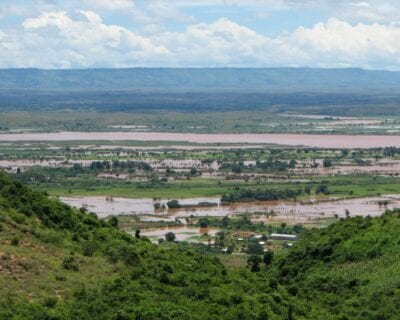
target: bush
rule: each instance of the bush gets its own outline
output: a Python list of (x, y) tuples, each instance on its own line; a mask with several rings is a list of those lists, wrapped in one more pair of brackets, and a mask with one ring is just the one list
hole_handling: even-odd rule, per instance
[(154, 209), (157, 210), (161, 209), (161, 203), (157, 202), (155, 203), (154, 204)]
[(46, 308), (51, 308), (55, 306), (56, 305), (58, 301), (56, 297), (47, 297), (43, 302), (43, 306), (48, 307)]
[(180, 205), (178, 200), (171, 200), (167, 202), (168, 209), (169, 208), (173, 209), (176, 208), (181, 208), (181, 205)]
[(79, 267), (78, 263), (75, 258), (76, 257), (70, 256), (66, 257), (65, 257), (62, 262), (62, 267), (67, 270), (75, 271), (79, 271)]
[(56, 275), (55, 277), (56, 281), (62, 281), (63, 282), (67, 280), (67, 278), (63, 275)]
[(34, 233), (37, 238), (46, 243), (50, 243), (58, 245), (62, 244), (63, 240), (62, 235), (59, 233), (50, 229), (45, 229), (47, 230), (35, 230)]
[(326, 168), (327, 168), (332, 166), (332, 161), (329, 159), (324, 159), (323, 162), (323, 167)]
[(207, 218), (203, 218), (199, 220), (199, 224), (201, 228), (207, 228), (209, 225), (209, 220)]
[(19, 224), (23, 224), (25, 222), (26, 218), (24, 215), (17, 212), (10, 212), (9, 214), (12, 219), (17, 223)]
[(11, 245), (16, 246), (18, 246), (20, 242), (20, 240), (19, 236), (14, 236), (11, 240)]
[(274, 254), (274, 252), (270, 251), (268, 251), (264, 253), (263, 260), (264, 264), (267, 266), (271, 265), (273, 260)]
[(247, 263), (250, 267), (251, 272), (258, 272), (260, 271), (260, 267), (261, 259), (258, 255), (252, 255), (248, 258)]
[(116, 217), (111, 217), (108, 222), (109, 222), (109, 225), (113, 227), (118, 228), (119, 224), (118, 218)]
[(111, 247), (106, 250), (105, 255), (107, 259), (110, 263), (117, 263), (119, 259), (119, 255), (116, 249), (112, 247)]
[(174, 242), (176, 238), (176, 237), (175, 233), (171, 232), (167, 232), (169, 233), (165, 234), (165, 237), (166, 241), (170, 242)]
[(140, 257), (133, 246), (124, 245), (119, 248), (121, 258), (125, 264), (129, 266), (133, 266), (137, 265), (140, 261)]
[(94, 253), (97, 249), (97, 244), (94, 242), (85, 242), (82, 247), (83, 255), (89, 257), (93, 256)]
[(258, 240), (251, 240), (249, 244), (248, 243), (247, 252), (248, 254), (257, 255), (261, 255), (264, 253), (264, 249), (262, 245), (259, 244)]
[(327, 195), (329, 194), (329, 190), (327, 185), (323, 184), (319, 185), (318, 185), (316, 189), (316, 194), (322, 194), (320, 193)]

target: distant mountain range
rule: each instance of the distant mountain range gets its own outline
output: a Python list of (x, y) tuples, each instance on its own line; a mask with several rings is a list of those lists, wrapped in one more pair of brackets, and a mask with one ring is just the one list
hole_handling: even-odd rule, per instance
[(382, 91), (390, 92), (394, 89), (398, 89), (400, 85), (400, 72), (378, 71), (370, 71), (359, 69), (322, 69), (300, 68), (237, 69), (226, 68), (214, 69), (183, 69), (161, 68), (131, 68), (129, 69), (101, 69), (67, 70), (15, 69), (0, 69), (0, 89), (16, 90), (21, 89), (49, 90), (84, 91), (88, 90), (113, 91), (160, 90), (175, 91), (233, 90), (279, 92), (321, 92)]
[(360, 69), (317, 69), (297, 68), (245, 69), (193, 69), (134, 68), (128, 69), (47, 70), (31, 69), (0, 69), (0, 110), (4, 111), (27, 110), (25, 111), (69, 109), (136, 112), (160, 110), (167, 111), (204, 112), (211, 111), (266, 110), (275, 113), (295, 112), (299, 113), (349, 116), (370, 115), (398, 115), (400, 111), (400, 72), (378, 71), (368, 71)]

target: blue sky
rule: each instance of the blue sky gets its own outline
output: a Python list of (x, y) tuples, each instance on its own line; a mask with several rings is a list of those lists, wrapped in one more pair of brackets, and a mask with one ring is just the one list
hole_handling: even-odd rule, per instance
[(0, 67), (77, 68), (106, 67), (265, 67), (298, 66), (335, 68), (340, 67), (358, 67), (370, 69), (400, 70), (400, 1), (393, 0), (246, 0), (49, 0), (0, 0)]

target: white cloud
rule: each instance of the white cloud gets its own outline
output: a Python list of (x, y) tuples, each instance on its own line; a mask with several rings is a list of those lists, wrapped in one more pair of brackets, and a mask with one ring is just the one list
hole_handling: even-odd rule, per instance
[(318, 23), (309, 28), (301, 27), (290, 33), (284, 33), (274, 37), (266, 37), (247, 27), (225, 18), (219, 19), (211, 23), (191, 23), (181, 32), (171, 32), (161, 29), (151, 33), (143, 33), (112, 24), (106, 24), (98, 13), (88, 10), (81, 10), (72, 14), (63, 11), (45, 12), (33, 18), (25, 19), (22, 29), (0, 30), (0, 67), (33, 67), (58, 68), (107, 66), (112, 67), (143, 66), (196, 66), (200, 67), (219, 66), (244, 66), (248, 67), (279, 66), (355, 67), (400, 69), (400, 26), (395, 24), (369, 23), (352, 24), (333, 17), (324, 23)]
[(154, 0), (152, 1), (148, 1), (145, 5), (130, 12), (133, 21), (141, 26), (141, 30), (148, 33), (160, 32), (165, 29), (165, 24), (169, 22), (177, 23), (190, 24), (196, 20), (191, 16), (186, 14), (176, 6), (174, 2), (166, 2), (162, 0)]
[[(20, 53), (16, 56), (25, 55), (31, 57), (23, 62), (22, 66), (61, 67), (89, 67), (95, 65), (116, 66), (139, 65), (145, 62), (151, 62), (158, 59), (160, 55), (165, 56), (169, 54), (167, 49), (136, 33), (120, 26), (104, 24), (100, 16), (92, 11), (78, 11), (74, 19), (65, 12), (51, 12), (45, 13), (35, 18), (26, 19), (23, 24), (24, 32), (10, 36), (11, 41), (19, 44), (18, 50), (26, 50), (24, 54)], [(35, 53), (41, 53), (36, 56), (39, 60), (35, 60)]]
[(27, 8), (20, 5), (2, 5), (0, 8), (0, 19), (10, 16), (20, 16), (28, 13), (28, 12)]
[(362, 66), (376, 66), (384, 62), (388, 64), (396, 64), (399, 68), (400, 40), (400, 28), (394, 25), (390, 26), (383, 25), (376, 23), (368, 25), (361, 23), (354, 26), (346, 22), (336, 19), (331, 19), (326, 23), (320, 23), (309, 29), (302, 27), (298, 28), (286, 41), (292, 42), (294, 46), (300, 48), (305, 52), (309, 52), (310, 62), (315, 61), (324, 64), (342, 64)]
[(400, 2), (393, 0), (308, 0), (177, 0), (173, 1), (167, 0), (156, 0), (176, 8), (205, 7), (237, 7), (239, 11), (242, 8), (253, 8), (259, 14), (262, 12), (267, 15), (272, 12), (283, 10), (300, 10), (305, 12), (324, 13), (347, 21), (356, 22), (385, 22), (398, 21), (400, 18)]
[(121, 10), (132, 9), (135, 5), (133, 0), (84, 0), (84, 3), (89, 6), (93, 8), (103, 9), (108, 10)]
[(40, 17), (26, 19), (23, 23), (23, 27), (26, 29), (37, 29), (42, 28), (48, 26), (53, 26), (57, 27), (61, 29), (64, 26), (70, 23), (71, 23), (71, 19), (67, 16), (65, 12), (45, 12), (47, 13), (43, 13)]
[(400, 27), (395, 25), (367, 24), (360, 23), (354, 26), (346, 22), (334, 18), (324, 23), (319, 23), (311, 28), (301, 27), (291, 33), (282, 34), (276, 37), (271, 38), (261, 35), (250, 29), (226, 19), (221, 19), (210, 24), (203, 23), (190, 26), (183, 33), (166, 33), (158, 36), (157, 41), (169, 48), (172, 53), (166, 63), (177, 65), (213, 66), (217, 65), (238, 66), (298, 66), (349, 67), (356, 66), (370, 68), (381, 68), (383, 64), (400, 70)]
[(220, 19), (210, 24), (202, 23), (190, 26), (183, 33), (165, 33), (158, 36), (157, 41), (170, 48), (173, 54), (170, 56), (171, 62), (177, 65), (193, 65), (197, 66), (206, 65), (240, 65), (246, 61), (253, 60), (253, 63), (260, 63), (261, 59), (260, 54), (268, 44), (267, 38), (246, 27), (237, 24), (227, 19)]

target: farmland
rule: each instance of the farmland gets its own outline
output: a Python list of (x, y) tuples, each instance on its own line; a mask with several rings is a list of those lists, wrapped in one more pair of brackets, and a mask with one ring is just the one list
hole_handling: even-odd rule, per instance
[[(383, 129), (374, 137), (394, 147), (357, 147), (358, 138), (352, 143), (350, 132), (346, 130), (352, 148), (342, 144), (341, 135), (309, 135), (322, 143), (321, 147), (307, 146), (307, 141), (302, 142), (303, 135), (295, 139), (297, 145), (288, 145), (283, 134), (275, 135), (280, 143), (265, 143), (262, 139), (253, 141), (244, 134), (236, 133), (237, 140), (227, 142), (223, 139), (214, 138), (189, 141), (185, 138), (178, 140), (179, 134), (159, 133), (151, 140), (148, 128), (154, 129), (151, 124), (135, 125), (124, 124), (104, 127), (102, 132), (72, 132), (61, 139), (57, 139), (58, 132), (41, 133), (38, 127), (24, 133), (11, 133), (0, 135), (0, 166), (31, 187), (79, 208), (83, 207), (105, 218), (116, 216), (123, 221), (124, 229), (130, 232), (140, 229), (143, 233), (163, 238), (163, 227), (195, 228), (193, 236), (181, 238), (197, 242), (218, 241), (216, 232), (203, 237), (196, 236), (200, 221), (212, 217), (220, 220), (226, 217), (234, 219), (246, 216), (260, 233), (268, 232), (268, 226), (297, 225), (307, 228), (318, 226), (323, 227), (348, 214), (353, 215), (379, 215), (399, 205), (398, 195), (400, 188), (400, 149), (396, 147), (396, 137), (385, 136)], [(276, 117), (290, 128), (293, 121), (322, 121), (334, 127), (344, 126), (348, 128), (370, 126), (378, 128), (388, 122), (369, 119), (339, 118), (335, 119), (311, 116), (283, 116)], [(357, 132), (368, 141), (373, 141), (372, 136)], [(200, 130), (197, 136), (201, 138), (207, 136)], [(170, 201), (175, 201), (177, 208), (171, 207)], [(236, 250), (240, 251), (243, 246), (239, 244)], [(137, 138), (131, 140), (130, 134)], [(216, 230), (226, 229), (220, 226)]]

